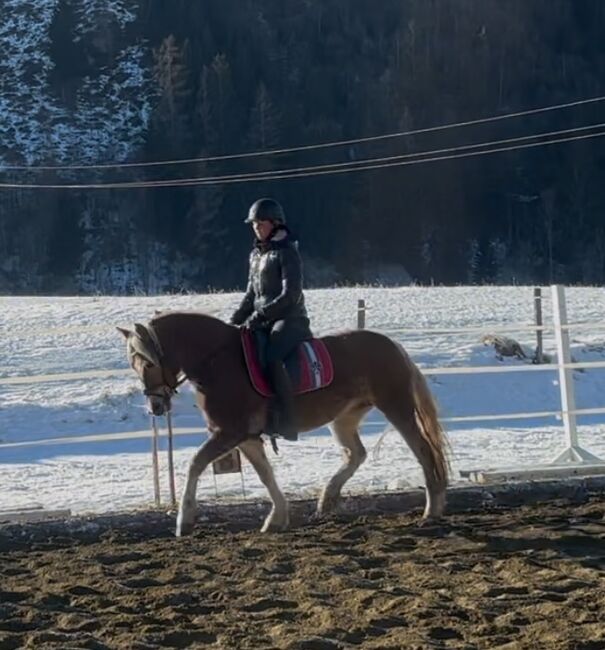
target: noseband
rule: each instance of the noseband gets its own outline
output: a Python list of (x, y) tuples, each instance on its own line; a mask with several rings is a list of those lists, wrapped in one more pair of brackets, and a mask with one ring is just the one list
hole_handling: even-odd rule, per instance
[[(185, 375), (179, 379), (173, 372), (165, 367), (163, 363), (164, 357), (163, 351), (157, 335), (150, 324), (146, 327), (138, 322), (135, 326), (136, 337), (133, 342), (134, 351), (153, 365), (143, 369), (143, 375), (144, 395), (148, 397), (157, 397), (163, 399), (165, 404), (169, 404), (170, 400), (177, 393), (177, 389), (186, 379)], [(159, 375), (158, 380), (150, 386), (154, 374)]]
[[(163, 398), (166, 403), (171, 399), (173, 395), (177, 394), (177, 387), (185, 380), (184, 376), (180, 381), (169, 371), (162, 366), (154, 366), (145, 370), (143, 379), (144, 387), (143, 394), (148, 397), (153, 396)], [(149, 383), (147, 377), (151, 371), (159, 371), (160, 377), (160, 381), (156, 383), (153, 387), (149, 387)]]

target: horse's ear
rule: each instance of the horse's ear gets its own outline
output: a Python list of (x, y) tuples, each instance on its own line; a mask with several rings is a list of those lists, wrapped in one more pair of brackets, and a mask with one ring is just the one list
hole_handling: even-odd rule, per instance
[(138, 336), (143, 340), (147, 340), (149, 336), (148, 332), (145, 326), (139, 323), (135, 323), (135, 331)]
[(133, 333), (129, 330), (121, 327), (116, 327), (117, 330), (124, 335), (124, 336), (127, 340)]

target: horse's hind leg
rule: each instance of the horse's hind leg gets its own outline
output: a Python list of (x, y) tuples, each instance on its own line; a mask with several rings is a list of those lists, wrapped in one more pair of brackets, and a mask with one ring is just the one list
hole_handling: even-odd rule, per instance
[(239, 447), (242, 452), (255, 469), (260, 479), (267, 489), (271, 497), (273, 504), (272, 510), (266, 519), (261, 530), (263, 532), (279, 530), (283, 530), (287, 528), (289, 524), (288, 505), (284, 496), (276, 482), (272, 468), (266, 456), (263, 443), (260, 438), (253, 438), (240, 443)]
[(339, 501), (342, 488), (363, 462), (367, 455), (366, 451), (359, 437), (358, 428), (359, 423), (370, 408), (364, 406), (347, 411), (335, 419), (330, 427), (334, 436), (343, 448), (343, 464), (326, 485), (318, 502), (317, 511), (318, 516), (324, 515), (334, 510)]
[(415, 417), (408, 421), (407, 427), (400, 431), (402, 436), (418, 459), (422, 467), (426, 483), (426, 501), (423, 519), (439, 519), (443, 514), (445, 508), (446, 494), (446, 482), (439, 479), (435, 476), (433, 458), (428, 444), (425, 440)]
[(399, 407), (386, 407), (382, 404), (379, 408), (400, 433), (416, 457), (422, 468), (425, 477), (426, 491), (426, 502), (423, 519), (436, 519), (442, 516), (445, 506), (446, 483), (436, 476), (434, 460), (428, 443), (425, 439), (418, 424), (413, 409), (408, 414)]

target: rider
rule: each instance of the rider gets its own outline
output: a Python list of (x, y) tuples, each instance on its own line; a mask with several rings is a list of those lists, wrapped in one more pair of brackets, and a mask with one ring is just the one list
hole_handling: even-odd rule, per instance
[(296, 238), (287, 227), (284, 210), (278, 202), (270, 198), (260, 198), (250, 208), (245, 223), (251, 223), (256, 239), (249, 259), (249, 277), (246, 293), (239, 307), (233, 315), (230, 322), (235, 325), (245, 325), (252, 330), (261, 329), (268, 333), (266, 357), (269, 376), (276, 398), (271, 410), (273, 433), (277, 433), (287, 439), (296, 440), (298, 433), (293, 414), (293, 391), (290, 379), (283, 362), (301, 341), (312, 337), (302, 289), (302, 265)]

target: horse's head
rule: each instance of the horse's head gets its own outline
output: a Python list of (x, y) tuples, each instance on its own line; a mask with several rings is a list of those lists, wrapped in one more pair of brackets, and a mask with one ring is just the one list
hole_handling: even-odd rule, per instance
[(152, 327), (136, 323), (134, 332), (120, 327), (116, 328), (126, 337), (128, 361), (141, 380), (147, 400), (149, 413), (160, 417), (171, 410), (171, 399), (174, 394), (179, 383), (177, 379), (177, 372), (167, 365), (162, 348), (155, 332)]

